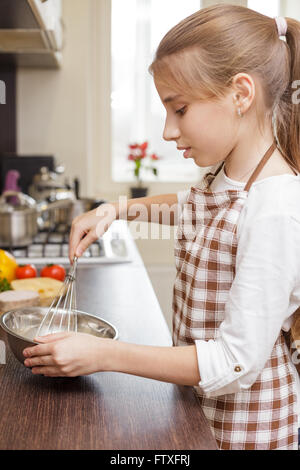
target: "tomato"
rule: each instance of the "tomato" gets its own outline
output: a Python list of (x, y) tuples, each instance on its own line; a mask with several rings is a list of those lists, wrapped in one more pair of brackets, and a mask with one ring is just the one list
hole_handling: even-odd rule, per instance
[(61, 265), (50, 264), (42, 268), (40, 275), (42, 277), (48, 277), (59, 280), (60, 281), (64, 281), (66, 274), (66, 272), (63, 266)]
[(33, 278), (37, 277), (37, 271), (34, 265), (32, 264), (29, 264), (25, 265), (19, 265), (16, 270), (16, 278), (19, 279)]

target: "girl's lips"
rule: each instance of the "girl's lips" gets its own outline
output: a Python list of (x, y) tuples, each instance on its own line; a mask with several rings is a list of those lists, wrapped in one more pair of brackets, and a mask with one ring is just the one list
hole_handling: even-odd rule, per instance
[(191, 149), (192, 148), (187, 148), (184, 153), (184, 155), (183, 153), (184, 158), (189, 158), (190, 157)]

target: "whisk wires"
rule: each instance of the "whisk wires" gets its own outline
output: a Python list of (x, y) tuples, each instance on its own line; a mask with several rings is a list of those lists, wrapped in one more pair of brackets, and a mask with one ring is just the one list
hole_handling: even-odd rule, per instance
[(76, 291), (76, 279), (75, 275), (76, 271), (78, 258), (75, 256), (71, 267), (58, 294), (52, 302), (47, 312), (39, 326), (36, 336), (40, 336), (56, 332), (69, 331), (77, 332), (77, 314)]

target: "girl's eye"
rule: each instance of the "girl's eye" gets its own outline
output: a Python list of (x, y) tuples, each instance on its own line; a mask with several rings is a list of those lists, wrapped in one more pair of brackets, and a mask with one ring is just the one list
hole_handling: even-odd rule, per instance
[(186, 110), (186, 106), (183, 107), (176, 111), (176, 114), (180, 114), (178, 115), (183, 116), (185, 114)]

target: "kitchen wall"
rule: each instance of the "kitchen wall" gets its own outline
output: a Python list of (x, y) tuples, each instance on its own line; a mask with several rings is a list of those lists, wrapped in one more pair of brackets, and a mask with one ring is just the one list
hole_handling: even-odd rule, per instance
[[(103, 197), (109, 200), (115, 200), (119, 194), (128, 194), (128, 184), (114, 183), (111, 178), (110, 101), (110, 9), (108, 0), (63, 0), (63, 16), (66, 27), (66, 40), (62, 70), (19, 69), (17, 76), (17, 124), (18, 130), (17, 147), (18, 153), (54, 154), (59, 162), (65, 162), (69, 178), (79, 177), (82, 184), (82, 195)], [(175, 274), (173, 251), (173, 231), (169, 240), (136, 240), (140, 251), (168, 322), (171, 326), (171, 307), (172, 287)], [(150, 194), (175, 192), (186, 188), (186, 184), (163, 184), (158, 182), (150, 184)], [(300, 19), (300, 2), (296, 0), (282, 0), (282, 13), (288, 16), (293, 16)], [(207, 6), (224, 1), (203, 0), (202, 5)], [(246, 5), (246, 0), (234, 0), (229, 3)]]
[(300, 4), (299, 0), (281, 0), (281, 13), (283, 16), (295, 18), (295, 19), (300, 20)]

